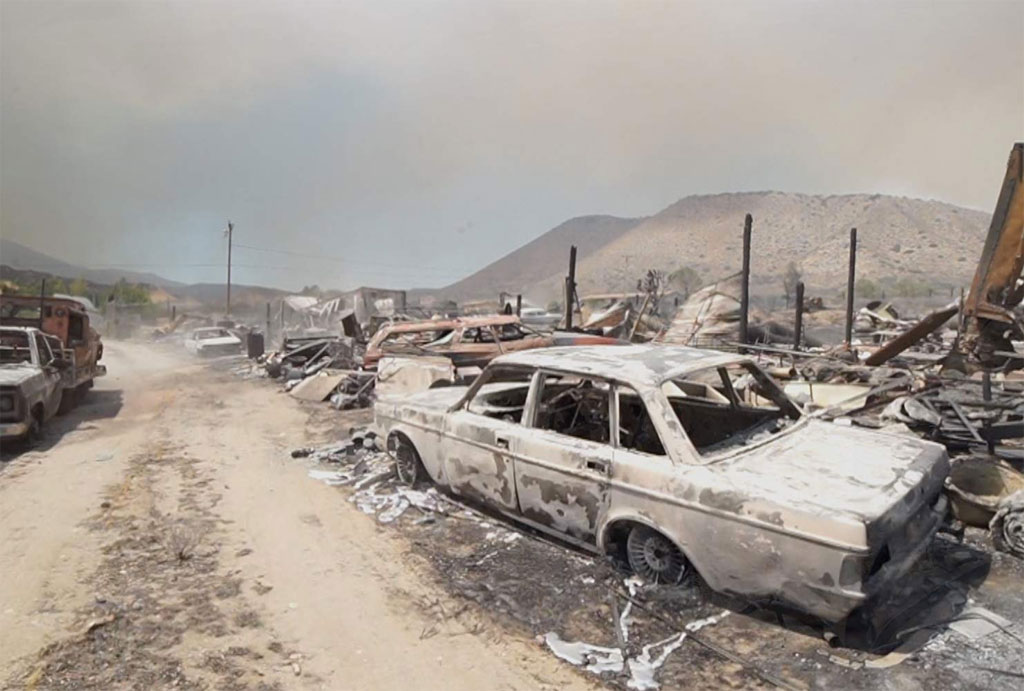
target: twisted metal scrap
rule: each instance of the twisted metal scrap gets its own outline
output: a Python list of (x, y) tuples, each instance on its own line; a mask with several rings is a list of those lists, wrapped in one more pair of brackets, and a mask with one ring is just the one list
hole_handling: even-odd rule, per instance
[(995, 546), (1003, 551), (1024, 559), (1024, 490), (1020, 490), (1003, 499), (999, 504), (996, 512), (989, 525)]

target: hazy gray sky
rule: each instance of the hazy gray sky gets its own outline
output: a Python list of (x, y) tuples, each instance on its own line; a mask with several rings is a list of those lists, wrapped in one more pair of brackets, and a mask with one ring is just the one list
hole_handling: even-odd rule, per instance
[[(294, 288), (310, 283), (338, 288), (364, 284), (435, 287), (456, 280), (572, 216), (588, 214), (648, 215), (688, 194), (767, 189), (813, 193), (878, 192), (937, 199), (991, 211), (1011, 143), (1024, 137), (1024, 2), (525, 2), (213, 2), (20, 2), (0, 2), (0, 233), (55, 256), (91, 266), (128, 265), (185, 281), (222, 281), (227, 218), (236, 222), (236, 281)], [(316, 258), (248, 249), (239, 245), (307, 253)]]

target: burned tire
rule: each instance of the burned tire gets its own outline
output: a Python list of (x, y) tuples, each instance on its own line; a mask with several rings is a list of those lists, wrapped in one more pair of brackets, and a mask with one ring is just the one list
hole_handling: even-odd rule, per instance
[(425, 483), (428, 477), (418, 453), (410, 441), (403, 435), (395, 433), (388, 438), (387, 446), (389, 453), (394, 460), (397, 476), (402, 483), (411, 487), (417, 487)]
[(30, 418), (29, 429), (24, 438), (25, 443), (29, 446), (35, 445), (42, 437), (42, 410), (33, 410), (29, 417)]
[(627, 559), (631, 570), (647, 582), (657, 584), (677, 585), (683, 582), (691, 570), (689, 562), (677, 547), (667, 537), (649, 527), (637, 525), (631, 530), (627, 539), (626, 549)]

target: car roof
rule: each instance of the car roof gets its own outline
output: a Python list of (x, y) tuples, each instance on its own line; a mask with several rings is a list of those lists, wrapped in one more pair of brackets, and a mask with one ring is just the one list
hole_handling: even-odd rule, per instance
[(571, 346), (531, 349), (500, 356), (492, 361), (492, 365), (518, 365), (591, 375), (620, 381), (638, 386), (643, 385), (657, 386), (668, 379), (693, 371), (746, 360), (743, 355), (680, 346), (653, 344), (635, 344), (620, 346), (613, 345), (597, 346)]
[(380, 327), (382, 331), (387, 328), (388, 333), (399, 333), (423, 331), (450, 330), (461, 328), (472, 328), (482, 326), (517, 324), (521, 320), (515, 315), (486, 315), (488, 316), (467, 317), (439, 320), (426, 320), (410, 322), (398, 322)]

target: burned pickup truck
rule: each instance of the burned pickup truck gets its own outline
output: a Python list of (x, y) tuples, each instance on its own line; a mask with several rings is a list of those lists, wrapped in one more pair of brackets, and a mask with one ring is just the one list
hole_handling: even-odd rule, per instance
[(38, 436), (45, 422), (58, 412), (63, 398), (62, 375), (69, 365), (60, 351), (55, 355), (46, 336), (39, 329), (24, 327), (0, 327), (0, 439), (27, 439), (31, 441)]
[(637, 345), (614, 348), (583, 347), (538, 349), (497, 357), (471, 387), (451, 387), (378, 402), (374, 411), (401, 479), (410, 483), (429, 481), (487, 505), (517, 520), (597, 552), (619, 554), (636, 573), (653, 582), (679, 583), (696, 571), (711, 588), (750, 600), (787, 604), (829, 622), (838, 622), (909, 569), (925, 549), (947, 512), (942, 486), (950, 466), (943, 446), (909, 437), (841, 426), (805, 416), (766, 373), (744, 356), (672, 346)]
[(62, 381), (61, 414), (69, 411), (93, 386), (95, 379), (106, 374), (106, 366), (99, 364), (103, 354), (103, 344), (99, 335), (91, 326), (89, 316), (82, 304), (73, 299), (19, 295), (2, 295), (0, 299), (0, 325), (38, 329), (46, 340), (55, 360), (62, 365)]

